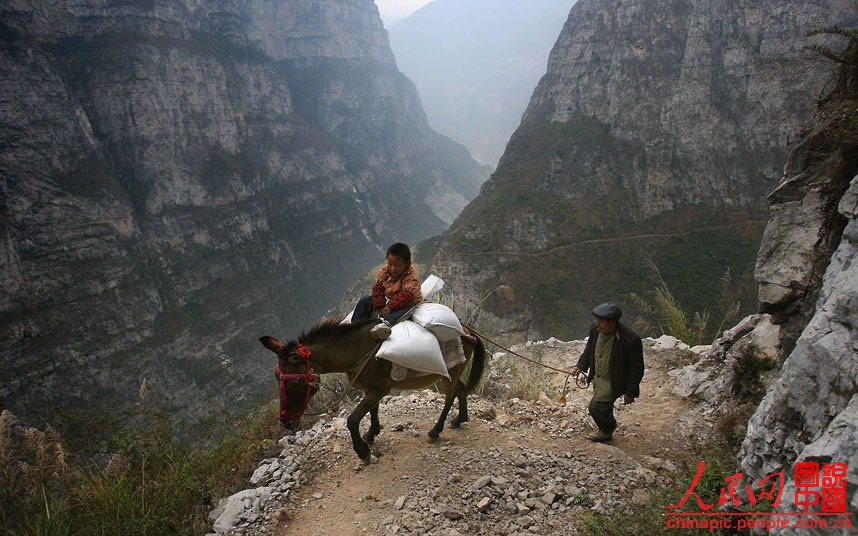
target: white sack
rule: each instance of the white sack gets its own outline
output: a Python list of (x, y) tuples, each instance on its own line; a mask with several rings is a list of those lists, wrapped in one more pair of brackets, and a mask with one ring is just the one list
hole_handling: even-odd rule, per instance
[(414, 322), (406, 320), (393, 325), (391, 334), (388, 339), (384, 340), (376, 356), (408, 368), (428, 373), (439, 374), (449, 378), (447, 370), (438, 341), (434, 335), (425, 328)]
[(430, 330), (437, 338), (439, 342), (443, 342), (458, 338), (464, 334), (461, 324), (455, 313), (448, 307), (442, 304), (427, 302), (423, 302), (415, 307), (412, 315), (411, 320)]
[[(448, 371), (455, 366), (466, 362), (466, 359), (461, 338), (457, 338), (440, 344), (440, 348)], [(400, 381), (410, 377), (418, 377), (428, 374), (412, 370), (394, 363), (391, 370), (391, 379), (395, 381)]]
[(434, 294), (442, 289), (444, 285), (444, 281), (436, 276), (434, 275), (429, 275), (424, 281), (421, 286), (421, 292), (424, 300), (428, 299), (428, 297)]

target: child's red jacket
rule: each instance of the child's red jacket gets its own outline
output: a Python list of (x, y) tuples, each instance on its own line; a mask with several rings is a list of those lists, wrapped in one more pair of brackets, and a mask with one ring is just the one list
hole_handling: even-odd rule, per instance
[(378, 272), (376, 283), (373, 288), (372, 297), (373, 308), (377, 310), (387, 307), (392, 311), (402, 309), (419, 303), (423, 300), (419, 278), (415, 268), (412, 264), (399, 278), (394, 278), (390, 275), (388, 266), (384, 265)]

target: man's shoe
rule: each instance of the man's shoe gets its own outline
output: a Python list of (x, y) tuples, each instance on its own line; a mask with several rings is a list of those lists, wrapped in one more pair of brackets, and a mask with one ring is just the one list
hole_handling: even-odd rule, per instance
[(379, 323), (370, 330), (370, 335), (373, 339), (378, 340), (386, 340), (390, 335), (392, 330), (390, 326), (385, 323)]
[(594, 442), (604, 443), (609, 442), (612, 438), (612, 434), (600, 431), (598, 433), (588, 438)]

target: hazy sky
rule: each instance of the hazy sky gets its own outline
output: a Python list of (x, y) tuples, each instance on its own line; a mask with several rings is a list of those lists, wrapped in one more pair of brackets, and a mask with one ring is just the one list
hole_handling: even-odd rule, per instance
[(421, 7), (432, 0), (375, 0), (381, 16), (386, 28), (390, 27), (391, 23), (408, 16)]

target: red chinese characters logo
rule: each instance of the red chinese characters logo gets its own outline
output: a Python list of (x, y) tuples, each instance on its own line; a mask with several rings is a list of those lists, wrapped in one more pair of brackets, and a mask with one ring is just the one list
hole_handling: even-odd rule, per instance
[[(819, 506), (824, 513), (846, 513), (846, 491), (847, 481), (846, 477), (847, 465), (840, 463), (824, 463), (820, 466), (819, 462), (797, 462), (793, 474), (795, 486), (794, 502), (796, 506), (804, 508), (803, 512), (808, 514), (810, 506)], [(753, 485), (760, 490), (756, 494), (750, 485), (745, 485), (745, 492), (751, 507), (763, 500), (769, 501), (774, 509), (780, 505), (784, 483), (784, 473), (776, 472), (767, 476)], [(744, 476), (741, 472), (725, 477), (726, 486), (721, 488), (717, 505), (722, 506), (730, 502), (735, 506), (741, 506), (741, 498), (739, 494), (739, 486)], [(685, 494), (678, 504), (667, 506), (672, 509), (681, 508), (693, 494), (699, 508), (705, 512), (716, 505), (705, 503), (695, 490), (705, 470), (704, 462), (700, 461), (694, 478)]]
[(795, 493), (795, 505), (803, 507), (806, 514), (811, 506), (820, 506), (822, 511), (828, 513), (841, 513), (846, 511), (846, 489), (847, 481), (846, 477), (847, 465), (840, 463), (824, 463), (820, 466), (818, 462), (797, 462), (794, 469)]
[[(750, 485), (745, 486), (748, 499), (751, 505), (755, 505), (758, 501), (763, 500), (773, 501), (771, 506), (776, 507), (780, 504), (784, 481), (783, 473), (779, 472), (769, 475), (755, 484), (761, 490), (755, 495)], [(744, 476), (742, 473), (737, 473), (723, 479), (728, 486), (721, 488), (717, 505), (722, 506), (729, 502), (736, 506), (740, 506), (741, 502), (738, 492), (738, 486)], [(705, 503), (694, 490), (705, 470), (705, 463), (701, 460), (698, 465), (697, 472), (689, 488), (679, 503), (667, 507), (676, 509), (681, 508), (693, 494), (700, 510), (710, 510), (715, 505)]]

